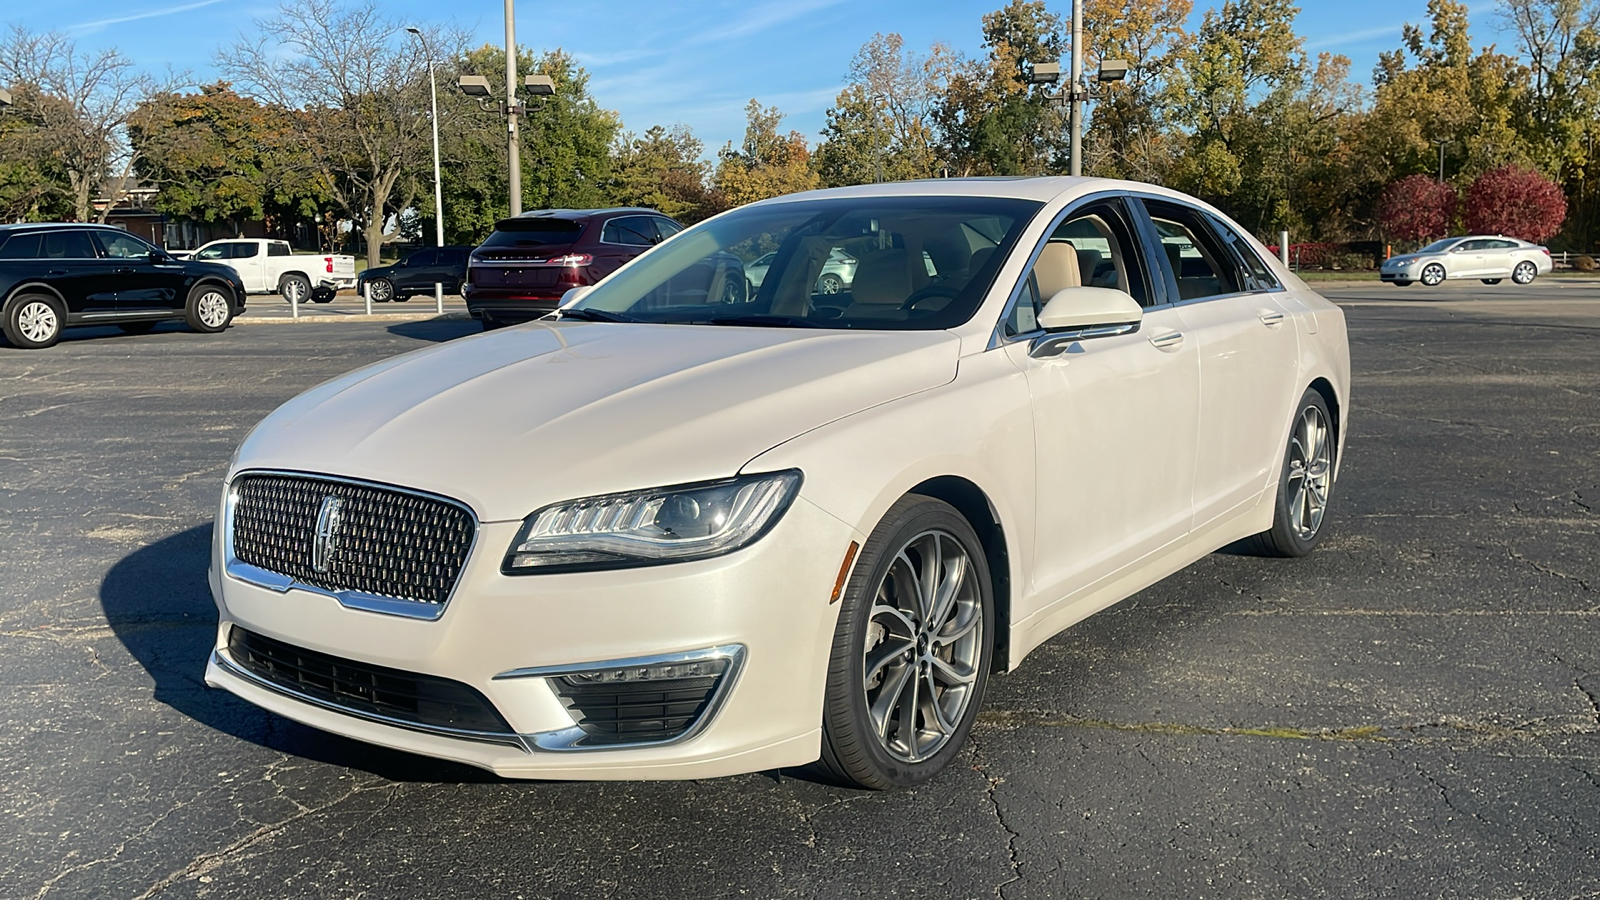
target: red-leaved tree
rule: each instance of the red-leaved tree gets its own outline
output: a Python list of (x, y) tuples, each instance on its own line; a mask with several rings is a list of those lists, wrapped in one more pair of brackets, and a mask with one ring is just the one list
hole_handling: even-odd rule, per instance
[(1565, 220), (1567, 209), (1566, 199), (1560, 186), (1533, 170), (1514, 166), (1506, 166), (1486, 172), (1474, 181), (1468, 191), (1466, 211), (1467, 228), (1474, 233), (1498, 234), (1535, 242), (1541, 241), (1557, 233)]
[(1404, 241), (1422, 241), (1447, 235), (1455, 218), (1457, 198), (1454, 188), (1425, 175), (1410, 175), (1393, 183), (1385, 189), (1380, 202), (1380, 218), (1386, 234), (1393, 238)]

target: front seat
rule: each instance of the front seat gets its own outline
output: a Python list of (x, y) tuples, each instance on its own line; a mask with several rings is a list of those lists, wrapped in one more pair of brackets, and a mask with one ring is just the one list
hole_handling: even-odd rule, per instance
[(1057, 292), (1065, 288), (1083, 286), (1079, 264), (1079, 254), (1075, 246), (1069, 241), (1053, 241), (1046, 244), (1035, 263), (1033, 270), (1038, 290), (1041, 307)]

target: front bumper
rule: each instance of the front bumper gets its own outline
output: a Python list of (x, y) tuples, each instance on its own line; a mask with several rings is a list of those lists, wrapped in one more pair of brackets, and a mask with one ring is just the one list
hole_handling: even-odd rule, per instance
[[(214, 552), (211, 582), (220, 612), (218, 639), (206, 671), (206, 682), (304, 724), (384, 746), (479, 766), (506, 777), (612, 779), (711, 777), (811, 762), (819, 753), (823, 687), (837, 610), (829, 601), (838, 563), (849, 542), (863, 537), (800, 497), (766, 537), (733, 555), (703, 561), (588, 573), (506, 576), (498, 570), (520, 522), (483, 523), (475, 549), (443, 614), (434, 622), (348, 609), (331, 597), (297, 589), (281, 593), (223, 576), (219, 550)], [(481, 693), (509, 726), (509, 735), (470, 736), (364, 715), (309, 700), (255, 677), (230, 655), (229, 638), (234, 626), (313, 652), (459, 682)], [(703, 718), (679, 739), (644, 744), (584, 746), (577, 736), (578, 719), (564, 702), (554, 680), (571, 669), (602, 668), (620, 660), (737, 647), (738, 659)]]

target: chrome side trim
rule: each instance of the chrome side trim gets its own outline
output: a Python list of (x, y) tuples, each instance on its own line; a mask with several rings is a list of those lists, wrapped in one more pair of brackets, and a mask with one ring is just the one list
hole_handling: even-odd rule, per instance
[[(250, 469), (236, 472), (228, 484), (224, 508), (223, 537), (224, 573), (235, 580), (281, 593), (295, 589), (330, 598), (347, 608), (433, 622), (440, 618), (459, 587), (466, 566), (472, 559), (481, 530), (479, 517), (469, 506), (453, 498), (383, 483), (294, 470)], [(408, 600), (351, 590), (335, 591), (300, 582), (289, 576), (242, 562), (234, 553), (234, 512), (237, 501), (236, 480), (241, 476), (255, 474), (284, 476), (343, 483), (404, 493), (450, 504), (463, 510), (470, 516), (474, 526), (472, 540), (468, 547), (462, 570), (444, 601), (435, 604), (424, 601)]]
[(495, 675), (492, 681), (532, 677), (549, 677), (630, 666), (724, 659), (729, 661), (728, 669), (719, 680), (705, 712), (682, 734), (669, 740), (587, 745), (580, 743), (587, 735), (577, 726), (545, 732), (509, 734), (482, 732), (419, 724), (346, 707), (298, 692), (255, 675), (233, 661), (223, 648), (214, 648), (210, 659), (220, 669), (253, 685), (285, 697), (341, 714), (410, 731), (479, 742), (513, 746), (525, 752), (590, 752), (667, 746), (686, 742), (704, 731), (717, 716), (741, 671), (746, 653), (745, 645), (731, 644), (701, 650), (592, 663), (518, 669)]
[(718, 681), (704, 713), (681, 734), (668, 740), (588, 745), (581, 743), (587, 736), (577, 725), (567, 729), (524, 735), (536, 750), (558, 752), (585, 752), (674, 745), (691, 740), (707, 728), (719, 713), (742, 669), (747, 649), (743, 644), (729, 644), (705, 649), (605, 661), (514, 669), (492, 676), (495, 681), (528, 678), (549, 678), (601, 670), (723, 659), (728, 661), (728, 668)]
[(1091, 327), (1062, 332), (1048, 332), (1033, 338), (1029, 351), (1029, 356), (1035, 358), (1047, 358), (1057, 356), (1067, 351), (1068, 345), (1082, 340), (1123, 335), (1137, 332), (1140, 326), (1138, 322)]
[(220, 648), (215, 648), (210, 660), (222, 670), (251, 684), (288, 698), (334, 712), (406, 730), (486, 743), (493, 743), (512, 746), (527, 752), (531, 752), (527, 735), (480, 732), (419, 724), (342, 706), (295, 691), (256, 675), (236, 663)]

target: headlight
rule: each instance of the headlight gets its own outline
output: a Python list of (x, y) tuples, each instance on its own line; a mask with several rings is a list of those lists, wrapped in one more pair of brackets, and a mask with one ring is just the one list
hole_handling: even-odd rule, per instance
[(742, 477), (722, 481), (597, 496), (550, 505), (528, 516), (503, 562), (505, 575), (630, 567), (706, 558), (731, 552), (758, 540), (779, 520), (797, 493), (803, 477), (797, 469)]

